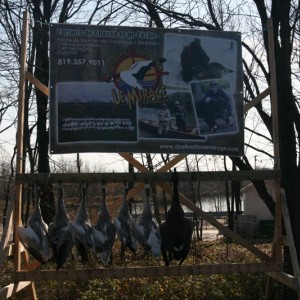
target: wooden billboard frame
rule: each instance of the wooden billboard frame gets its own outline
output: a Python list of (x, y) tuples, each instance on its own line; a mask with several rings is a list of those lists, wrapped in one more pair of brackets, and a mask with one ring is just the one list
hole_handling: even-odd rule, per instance
[[(280, 188), (279, 148), (278, 131), (277, 105), (275, 64), (271, 62), (271, 86), (244, 107), (244, 113), (254, 106), (267, 96), (271, 95), (273, 123), (274, 153), (274, 170), (267, 171), (203, 172), (179, 172), (179, 179), (183, 181), (216, 180), (221, 181), (239, 179), (259, 179), (263, 180), (270, 179), (276, 181), (276, 206), (275, 227), (272, 256), (269, 256), (255, 247), (251, 243), (221, 224), (208, 213), (204, 212), (186, 197), (180, 193), (180, 202), (189, 208), (222, 232), (256, 255), (263, 262), (246, 264), (186, 265), (179, 267), (175, 266), (163, 267), (146, 267), (98, 269), (68, 270), (35, 270), (39, 265), (36, 261), (29, 263), (28, 254), (22, 246), (17, 236), (14, 234), (14, 244), (8, 245), (9, 237), (14, 227), (21, 225), (21, 212), (22, 190), (23, 184), (32, 183), (79, 182), (83, 181), (92, 182), (100, 182), (105, 178), (105, 182), (121, 182), (125, 179), (139, 183), (130, 191), (128, 196), (132, 197), (144, 188), (145, 179), (156, 184), (168, 193), (172, 195), (172, 188), (164, 182), (171, 180), (169, 170), (175, 166), (182, 160), (186, 158), (188, 154), (180, 154), (176, 156), (168, 163), (155, 172), (149, 170), (127, 152), (118, 154), (140, 172), (133, 174), (126, 173), (100, 174), (25, 174), (23, 170), (23, 132), (25, 85), (26, 80), (30, 81), (35, 87), (48, 96), (49, 92), (48, 88), (26, 70), (26, 50), (28, 34), (28, 12), (23, 12), (23, 25), (20, 76), (17, 145), (16, 190), (15, 198), (10, 203), (7, 220), (1, 240), (0, 257), (0, 270), (7, 255), (13, 254), (15, 271), (14, 283), (0, 289), (0, 298), (5, 300), (26, 287), (29, 291), (32, 299), (37, 299), (35, 287), (35, 282), (42, 280), (80, 280), (83, 276), (86, 280), (98, 278), (117, 278), (191, 275), (208, 274), (249, 273), (264, 272), (269, 278), (266, 294), (266, 299), (270, 298), (272, 280), (276, 280), (297, 291), (300, 300), (300, 272), (290, 224), (289, 215), (284, 192)], [(284, 272), (281, 252), (284, 239), (282, 235), (282, 219), (284, 220), (287, 237), (287, 245), (290, 246), (294, 276)], [(270, 60), (274, 62), (274, 52), (272, 25), (272, 20), (268, 19), (268, 26), (269, 33)], [(115, 204), (117, 208), (120, 204), (122, 199), (118, 199)]]

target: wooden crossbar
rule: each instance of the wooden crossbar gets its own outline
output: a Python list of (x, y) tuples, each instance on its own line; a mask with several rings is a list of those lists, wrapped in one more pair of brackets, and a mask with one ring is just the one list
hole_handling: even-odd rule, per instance
[(191, 265), (175, 266), (164, 267), (160, 266), (133, 267), (129, 267), (94, 269), (74, 269), (48, 270), (22, 271), (17, 271), (15, 274), (15, 280), (18, 281), (30, 280), (34, 281), (57, 280), (71, 280), (76, 281), (110, 278), (119, 278), (117, 279), (136, 277), (150, 277), (173, 276), (184, 276), (206, 274), (219, 274), (242, 273), (276, 272), (279, 272), (283, 270), (282, 264), (277, 262), (266, 262), (262, 263), (228, 264)]
[[(129, 182), (145, 182), (146, 179), (149, 182), (170, 182), (172, 174), (169, 172), (150, 172), (129, 173), (50, 173), (34, 173), (16, 174), (16, 183), (33, 184), (37, 183), (41, 184), (62, 183), (78, 183), (82, 182), (99, 183), (103, 180), (107, 183), (113, 182), (114, 183), (122, 182), (125, 180)], [(248, 171), (242, 170), (240, 171), (234, 171), (192, 172), (177, 172), (180, 176), (180, 181), (190, 182), (209, 181), (254, 180), (273, 180), (281, 178), (281, 172), (278, 170), (258, 170)]]

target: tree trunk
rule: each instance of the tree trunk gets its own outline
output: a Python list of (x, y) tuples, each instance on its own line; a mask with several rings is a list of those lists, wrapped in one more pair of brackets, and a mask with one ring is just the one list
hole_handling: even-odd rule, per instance
[[(38, 173), (50, 173), (48, 146), (49, 139), (47, 126), (48, 98), (43, 93), (38, 90), (36, 92), (37, 114), (37, 142), (39, 150), (38, 163)], [(44, 34), (48, 31), (48, 25), (44, 24), (39, 18), (40, 16), (34, 9), (34, 14), (35, 24), (33, 32), (34, 38), (36, 41), (36, 66), (34, 74), (37, 79), (47, 86), (49, 77), (48, 70), (49, 70), (48, 49), (48, 34)], [(41, 186), (41, 209), (43, 217), (46, 223), (52, 222), (55, 211), (54, 204), (54, 197), (52, 185), (47, 185)]]

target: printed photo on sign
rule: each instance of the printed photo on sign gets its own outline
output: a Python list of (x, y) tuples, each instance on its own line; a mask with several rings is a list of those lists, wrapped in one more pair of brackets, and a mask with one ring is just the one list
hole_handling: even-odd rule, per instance
[(238, 128), (237, 127), (236, 114), (232, 99), (232, 94), (229, 81), (225, 80), (215, 80), (211, 81), (194, 81), (190, 83), (198, 120), (200, 130), (203, 135), (210, 135), (223, 134), (237, 132)]
[(111, 141), (120, 142), (124, 141), (137, 142), (137, 137), (136, 114), (135, 110), (130, 109), (127, 103), (117, 105), (111, 99), (111, 88), (106, 84), (98, 82), (67, 82), (63, 83), (58, 83), (56, 89), (57, 93), (58, 119), (58, 142), (62, 143), (90, 141)]
[(197, 118), (193, 101), (190, 94), (186, 92), (177, 92), (168, 90), (168, 101), (162, 103), (145, 105), (145, 106), (139, 108), (138, 112), (139, 126), (139, 139), (173, 139), (178, 140), (182, 139), (193, 140), (202, 140), (205, 138), (201, 136), (198, 126)]
[(188, 87), (189, 83), (194, 80), (202, 80), (224, 78), (228, 78), (233, 84), (235, 75), (234, 72), (236, 65), (235, 61), (236, 55), (236, 44), (234, 41), (221, 39), (186, 35), (171, 34), (167, 33), (165, 36), (165, 55), (168, 59), (164, 67), (170, 71), (170, 76), (164, 78), (164, 83), (169, 86), (175, 86)]

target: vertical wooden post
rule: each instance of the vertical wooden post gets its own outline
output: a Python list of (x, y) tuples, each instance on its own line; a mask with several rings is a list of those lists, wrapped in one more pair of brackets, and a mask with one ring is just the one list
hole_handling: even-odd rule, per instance
[[(24, 112), (25, 90), (25, 84), (26, 66), (27, 68), (26, 59), (26, 53), (28, 38), (28, 13), (26, 10), (23, 14), (22, 37), (21, 43), (20, 64), (20, 78), (19, 87), (18, 110), (18, 118), (17, 141), (17, 151), (16, 170), (16, 174), (23, 174), (23, 148), (24, 126)], [(15, 230), (17, 226), (21, 225), (22, 189), (22, 183), (16, 183), (16, 192), (14, 212)], [(17, 234), (14, 237), (15, 241), (14, 262), (16, 272), (17, 271), (20, 270), (21, 266), (20, 243)], [(14, 231), (16, 234), (16, 230)]]
[[(279, 136), (278, 111), (277, 82), (276, 77), (276, 68), (275, 49), (274, 42), (273, 21), (271, 17), (267, 22), (269, 53), (269, 62), (270, 84), (270, 90), (272, 123), (273, 146), (274, 160), (274, 170), (280, 170), (280, 159)], [(281, 248), (282, 244), (282, 212), (280, 184), (280, 180), (276, 178), (275, 185), (275, 224), (273, 242), (272, 251), (272, 255), (275, 260), (280, 261), (282, 260)], [(271, 299), (271, 292), (273, 283), (273, 279), (269, 277), (266, 289), (265, 299)]]
[[(277, 84), (276, 77), (275, 50), (274, 43), (273, 23), (272, 19), (268, 19), (267, 27), (268, 29), (269, 56), (269, 60), (271, 85), (271, 105), (272, 121), (273, 133), (274, 155), (274, 169), (279, 171), (280, 167), (280, 161), (279, 138), (278, 110)], [(275, 229), (275, 258), (280, 261), (282, 258), (281, 252), (282, 230), (282, 216), (281, 193), (280, 180), (276, 179), (275, 192), (276, 205), (275, 218), (276, 222)]]
[[(16, 170), (16, 174), (22, 174), (24, 170), (23, 169), (23, 162), (24, 158), (23, 155), (24, 125), (24, 120), (25, 98), (25, 85), (26, 73), (27, 65), (26, 60), (28, 37), (28, 11), (23, 12), (22, 35), (21, 42), (20, 65), (19, 95), (18, 100), (18, 118), (17, 141), (17, 147)], [(15, 245), (14, 252), (14, 263), (15, 271), (21, 270), (21, 247), (19, 239), (16, 233), (16, 227), (22, 224), (21, 216), (22, 200), (22, 183), (16, 183), (16, 193), (14, 209), (14, 216), (15, 228), (14, 241)], [(34, 281), (33, 283), (32, 281), (28, 287), (31, 299), (37, 299)]]

